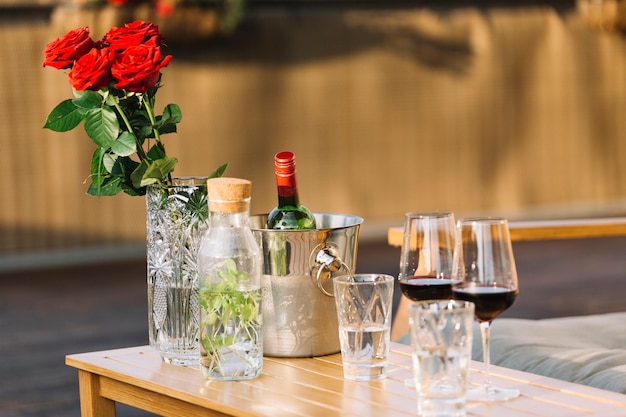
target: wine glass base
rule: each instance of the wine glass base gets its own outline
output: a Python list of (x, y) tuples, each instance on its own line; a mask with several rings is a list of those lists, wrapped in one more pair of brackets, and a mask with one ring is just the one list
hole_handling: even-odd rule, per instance
[(477, 388), (469, 389), (467, 392), (466, 397), (468, 401), (485, 402), (493, 402), (506, 401), (518, 397), (520, 394), (519, 390), (515, 389), (507, 389), (490, 386), (482, 386)]

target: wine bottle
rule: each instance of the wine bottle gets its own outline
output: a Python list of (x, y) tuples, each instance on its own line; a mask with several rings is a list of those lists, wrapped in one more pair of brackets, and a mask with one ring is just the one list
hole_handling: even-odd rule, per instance
[(278, 195), (278, 206), (273, 209), (268, 216), (267, 225), (267, 229), (292, 230), (298, 230), (313, 229), (316, 227), (315, 218), (309, 209), (299, 203), (299, 197), (296, 182), (296, 168), (295, 157), (293, 153), (289, 151), (284, 151), (276, 154), (274, 158), (276, 180)]

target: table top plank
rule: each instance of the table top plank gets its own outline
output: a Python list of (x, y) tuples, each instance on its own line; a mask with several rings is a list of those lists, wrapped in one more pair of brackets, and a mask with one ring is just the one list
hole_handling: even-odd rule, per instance
[(353, 398), (363, 401), (388, 404), (390, 399), (397, 402), (404, 398), (400, 395), (386, 393), (380, 382), (374, 382), (364, 385), (356, 385), (344, 380), (342, 376), (337, 375), (319, 376), (314, 376), (304, 370), (298, 370), (286, 376), (284, 368), (271, 361), (265, 361), (264, 370), (273, 380), (263, 381), (266, 388), (285, 391), (292, 395), (305, 397), (340, 408), (344, 398), (343, 394), (348, 390)]
[[(301, 402), (328, 407), (327, 411), (321, 415), (379, 415), (383, 413), (389, 415), (406, 415), (407, 398), (385, 392), (380, 381), (371, 383), (365, 386), (344, 380), (341, 367), (334, 364), (327, 363), (328, 367), (321, 367), (316, 363), (314, 369), (310, 370), (298, 365), (290, 366), (286, 361), (275, 361), (267, 357), (264, 361), (264, 368), (262, 377), (245, 382), (258, 389), (262, 389), (268, 392), (281, 392)], [(321, 362), (310, 358), (307, 362)], [(351, 400), (346, 403), (346, 397)]]
[[(262, 376), (251, 380), (235, 382), (204, 380), (198, 367), (178, 367), (162, 363), (158, 355), (146, 346), (108, 351), (70, 355), (65, 359), (68, 365), (114, 380), (116, 383), (103, 384), (105, 394), (127, 404), (148, 410), (156, 404), (152, 397), (163, 395), (173, 403), (163, 415), (178, 416), (184, 412), (176, 401), (193, 404), (225, 415), (240, 416), (280, 416), (284, 415), (307, 416), (393, 416), (404, 417), (416, 414), (416, 391), (404, 385), (404, 380), (412, 376), (410, 347), (392, 343), (388, 378), (380, 381), (360, 382), (344, 380), (340, 354), (311, 358), (265, 358)], [(519, 388), (523, 395), (518, 399), (493, 405), (468, 402), (468, 416), (479, 417), (502, 415), (513, 417), (561, 417), (594, 416), (611, 417), (626, 416), (626, 395), (611, 392), (499, 367), (492, 366), (492, 378), (495, 384)], [(470, 383), (476, 385), (484, 379), (482, 363), (471, 362)], [(145, 394), (143, 401), (133, 400), (140, 392)]]

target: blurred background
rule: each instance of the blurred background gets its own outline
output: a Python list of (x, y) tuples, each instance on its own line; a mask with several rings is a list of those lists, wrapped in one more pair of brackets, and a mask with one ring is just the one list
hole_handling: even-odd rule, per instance
[[(184, 115), (177, 134), (164, 137), (169, 155), (179, 158), (176, 175), (207, 175), (224, 162), (230, 163), (226, 174), (253, 181), (252, 214), (267, 212), (277, 204), (272, 155), (281, 150), (292, 150), (297, 157), (300, 198), (311, 210), (363, 216), (357, 271), (397, 274), (399, 249), (386, 245), (387, 227), (402, 225), (405, 211), (448, 210), (460, 216), (479, 214), (503, 215), (513, 220), (626, 216), (626, 0), (533, 1), (285, 0), (248, 0), (225, 31), (217, 8), (240, 1), (180, 3), (168, 18), (156, 16), (152, 4), (125, 6), (50, 0), (0, 0), (0, 286), (0, 416), (79, 416), (76, 372), (63, 364), (65, 354), (147, 343), (145, 252), (145, 199), (123, 195), (96, 198), (85, 195), (94, 145), (81, 128), (60, 134), (42, 128), (49, 111), (72, 94), (65, 72), (42, 67), (44, 45), (78, 26), (90, 26), (93, 37), (134, 18), (154, 21), (162, 28), (173, 60), (165, 70), (156, 108), (178, 103)], [(541, 242), (517, 242), (514, 247), (522, 291), (507, 316), (537, 318), (624, 310), (626, 238)], [(121, 408), (119, 416), (144, 415)]]
[[(622, 1), (460, 1), (440, 2), (382, 1), (249, 1), (241, 18), (231, 34), (215, 32), (220, 17), (197, 14), (159, 18), (144, 9), (134, 15), (157, 21), (166, 33), (167, 52), (175, 58), (163, 72), (165, 85), (158, 94), (157, 108), (176, 102), (184, 112), (178, 133), (164, 137), (169, 154), (179, 159), (176, 175), (207, 175), (224, 162), (230, 163), (226, 175), (247, 178), (253, 181), (252, 214), (267, 212), (277, 203), (272, 158), (277, 151), (291, 149), (297, 156), (300, 199), (313, 210), (364, 216), (362, 238), (384, 238), (388, 226), (400, 224), (408, 210), (451, 210), (460, 215), (489, 213), (520, 219), (619, 214), (626, 212), (626, 43), (620, 29)], [(101, 257), (141, 249), (145, 238), (145, 201), (133, 197), (93, 198), (85, 194), (94, 145), (80, 127), (66, 134), (41, 129), (49, 111), (72, 94), (65, 72), (41, 66), (44, 44), (79, 26), (89, 25), (94, 39), (103, 35), (110, 27), (134, 16), (118, 8), (24, 0), (0, 0), (0, 126), (0, 260), (15, 263), (18, 255), (97, 247)]]

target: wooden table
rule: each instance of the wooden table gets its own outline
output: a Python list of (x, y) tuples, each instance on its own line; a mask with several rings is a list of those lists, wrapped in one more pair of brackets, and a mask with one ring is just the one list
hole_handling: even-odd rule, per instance
[[(66, 364), (78, 369), (82, 417), (115, 417), (115, 401), (165, 416), (179, 417), (200, 416), (355, 416), (416, 416), (415, 391), (406, 387), (403, 382), (411, 373), (410, 346), (392, 343), (388, 379), (372, 382), (356, 382), (343, 379), (340, 354), (311, 358), (265, 358), (262, 376), (249, 381), (227, 382), (203, 380), (198, 367), (178, 367), (162, 363), (158, 355), (147, 346), (72, 355), (67, 356)], [(492, 366), (493, 381), (498, 385), (518, 388), (523, 394), (517, 399), (492, 405), (468, 402), (468, 417), (490, 416), (523, 417), (564, 417), (585, 416), (626, 417), (626, 395), (606, 391), (526, 373)], [(482, 363), (471, 362), (470, 384), (482, 383)]]

